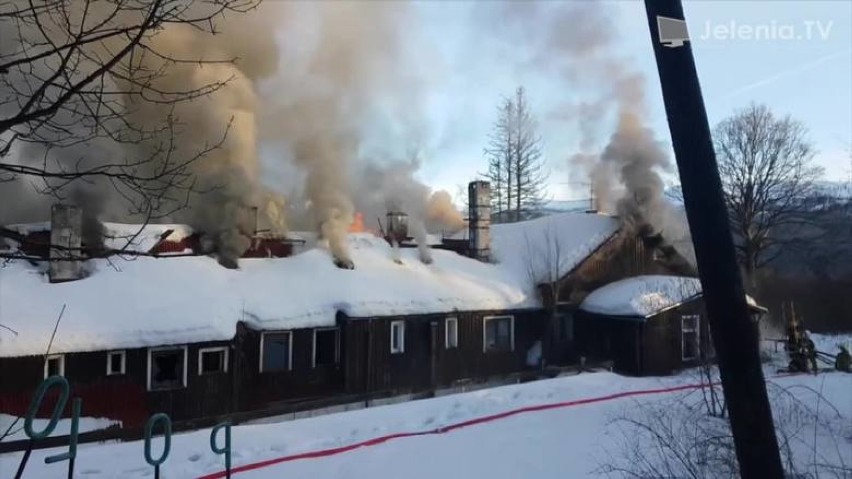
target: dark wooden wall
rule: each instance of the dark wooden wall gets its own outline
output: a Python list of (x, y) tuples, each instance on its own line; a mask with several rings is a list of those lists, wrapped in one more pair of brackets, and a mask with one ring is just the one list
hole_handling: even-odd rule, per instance
[[(126, 349), (126, 374), (106, 376), (107, 351), (65, 354), (65, 376), (71, 385), (71, 396), (83, 398), (83, 416), (104, 417), (120, 420), (125, 426), (132, 427), (143, 423), (153, 413), (166, 412), (175, 420), (223, 414), (232, 411), (233, 389), (230, 375), (233, 371), (234, 350), (230, 342), (207, 342), (187, 345), (187, 384), (185, 388), (161, 391), (147, 391), (147, 374), (148, 348)], [(18, 415), (24, 415), (35, 390), (42, 381), (44, 361), (42, 355), (14, 358), (0, 358), (0, 411)], [(215, 346), (226, 346), (230, 347), (228, 372), (198, 375), (198, 349)], [(40, 416), (49, 415), (56, 398), (56, 394), (50, 394), (42, 407)], [(70, 401), (66, 409), (66, 415), (70, 414)]]
[(577, 354), (586, 357), (587, 361), (600, 361), (613, 360), (613, 370), (620, 373), (631, 375), (642, 375), (642, 346), (639, 342), (642, 336), (643, 324), (638, 318), (615, 318), (591, 314), (578, 310), (575, 314), (575, 341), (577, 345)]
[(709, 331), (703, 299), (697, 299), (690, 302), (664, 312), (648, 319), (645, 325), (643, 337), (643, 374), (650, 375), (665, 375), (670, 374), (680, 369), (697, 366), (700, 360), (682, 361), (682, 346), (681, 315), (700, 315), (700, 321), (700, 352), (705, 353), (710, 352)]
[[(346, 390), (351, 393), (393, 390), (398, 391), (413, 391), (448, 385), (457, 380), (469, 378), (480, 378), (519, 371), (526, 368), (527, 352), (539, 338), (545, 315), (540, 311), (467, 312), (406, 317), (404, 354), (390, 354), (390, 323), (401, 318), (346, 318), (346, 355), (345, 374)], [(483, 352), (483, 327), (485, 316), (514, 315), (514, 350), (507, 352)], [(458, 321), (458, 348), (445, 348), (445, 320), (449, 317), (456, 317)]]
[[(83, 415), (118, 419), (127, 427), (140, 426), (152, 414), (165, 411), (176, 421), (272, 407), (286, 402), (311, 400), (349, 393), (374, 393), (419, 391), (450, 384), (459, 379), (488, 377), (520, 371), (526, 368), (527, 352), (540, 337), (544, 315), (540, 310), (445, 314), (362, 319), (340, 316), (340, 364), (313, 367), (313, 328), (292, 330), (292, 370), (260, 373), (260, 351), (261, 333), (240, 322), (234, 341), (191, 344), (187, 346), (187, 387), (163, 391), (147, 391), (147, 370), (148, 348), (126, 349), (126, 374), (106, 376), (107, 351), (65, 354), (65, 374), (72, 386), (72, 396), (83, 398)], [(43, 379), (43, 357), (32, 356), (17, 358), (0, 358), (0, 411), (20, 415), (25, 413), (34, 391)], [(514, 350), (505, 352), (483, 352), (483, 328), (485, 316), (514, 315)], [(198, 375), (198, 349), (213, 346), (229, 346), (228, 372)], [(390, 325), (393, 320), (405, 320), (405, 351), (401, 354), (390, 354)], [(451, 316), (458, 319), (458, 347), (445, 348), (445, 319)], [(55, 396), (42, 407), (42, 416), (50, 413)]]
[(620, 232), (607, 241), (601, 247), (575, 268), (566, 281), (562, 295), (563, 301), (568, 301), (574, 304), (578, 304), (591, 292), (611, 282), (630, 277), (645, 274), (660, 274), (669, 273), (659, 264), (654, 262), (652, 255), (653, 251), (646, 248), (644, 241), (637, 237)]
[(575, 334), (580, 346), (580, 353), (592, 359), (612, 359), (617, 372), (632, 375), (667, 375), (684, 368), (697, 366), (701, 360), (682, 361), (681, 344), (681, 315), (700, 315), (700, 351), (711, 360), (713, 356), (708, 322), (702, 298), (694, 300), (644, 320), (640, 318), (628, 318), (599, 315), (578, 311), (575, 320)]
[[(238, 390), (237, 409), (243, 411), (266, 407), (277, 402), (321, 397), (343, 392), (343, 369), (341, 364), (313, 367), (313, 340), (314, 328), (289, 330), (293, 334), (292, 349), (292, 369), (288, 371), (270, 371), (260, 372), (260, 352), (261, 332), (251, 329), (240, 323), (237, 341), (238, 349), (238, 363), (234, 380)], [(343, 345), (342, 330), (341, 332), (341, 348)], [(341, 359), (344, 357), (341, 350)]]

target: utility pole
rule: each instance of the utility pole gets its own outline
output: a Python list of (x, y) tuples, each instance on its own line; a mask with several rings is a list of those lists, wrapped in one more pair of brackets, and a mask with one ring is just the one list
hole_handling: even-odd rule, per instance
[(660, 79), (667, 117), (683, 192), (683, 197), (696, 254), (697, 263), (729, 415), (741, 477), (745, 479), (783, 479), (783, 471), (758, 350), (758, 334), (747, 309), (745, 292), (736, 259), (719, 172), (715, 157), (709, 125), (689, 40), (681, 0), (645, 0), (645, 6)]

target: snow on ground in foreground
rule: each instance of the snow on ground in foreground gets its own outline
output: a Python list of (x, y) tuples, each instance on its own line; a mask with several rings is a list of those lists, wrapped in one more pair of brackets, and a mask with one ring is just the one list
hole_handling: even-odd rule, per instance
[[(523, 414), (442, 434), (405, 438), (324, 458), (299, 460), (236, 475), (241, 478), (399, 478), (563, 478), (594, 477), (596, 469), (617, 455), (618, 440), (622, 438), (611, 420), (686, 394), (682, 392), (640, 396)], [(390, 433), (422, 431), (520, 407), (602, 396), (624, 391), (668, 387), (695, 382), (696, 373), (688, 372), (678, 376), (663, 378), (627, 378), (609, 373), (583, 374), (444, 397), (274, 424), (240, 426), (233, 429), (234, 466), (305, 452), (348, 445)], [(835, 451), (846, 464), (852, 464), (852, 403), (847, 399), (852, 386), (852, 375), (828, 373), (817, 376), (791, 376), (771, 379), (772, 386), (782, 387), (803, 401), (813, 401), (813, 391), (821, 391), (827, 401), (839, 406), (838, 416), (832, 416), (838, 432), (836, 436), (817, 439), (827, 452)], [(79, 446), (76, 471), (79, 477), (124, 478), (151, 477), (152, 471), (143, 460), (143, 442)], [(195, 477), (222, 469), (224, 461), (209, 450), (209, 429), (173, 436), (171, 454), (162, 470), (164, 478)], [(44, 465), (44, 457), (63, 452), (64, 448), (34, 452), (24, 477), (60, 477), (63, 465)], [(0, 455), (0, 477), (7, 477), (17, 466), (21, 453)], [(153, 452), (159, 451), (161, 441), (157, 441)]]
[[(8, 433), (2, 441), (10, 441), (27, 439), (24, 429), (24, 419), (6, 414), (0, 414), (0, 437)], [(103, 429), (113, 425), (121, 425), (120, 421), (104, 418), (99, 418), (81, 417), (78, 426), (79, 433)], [(52, 435), (57, 436), (70, 434), (71, 423), (71, 419), (62, 419), (58, 423)], [(37, 419), (33, 421), (33, 428), (35, 432), (43, 431), (49, 421), (46, 419)], [(0, 477), (5, 477), (1, 473)]]

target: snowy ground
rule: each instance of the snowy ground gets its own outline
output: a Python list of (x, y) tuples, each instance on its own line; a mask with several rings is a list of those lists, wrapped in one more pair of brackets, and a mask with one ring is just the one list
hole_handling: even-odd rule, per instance
[[(10, 441), (27, 439), (24, 429), (24, 419), (6, 414), (0, 414), (0, 436), (4, 436), (4, 441)], [(103, 429), (113, 425), (121, 425), (120, 421), (103, 418), (97, 418), (81, 417), (78, 426), (79, 433)], [(59, 421), (52, 435), (57, 436), (69, 434), (71, 426), (71, 419), (64, 419)], [(33, 428), (36, 432), (43, 431), (49, 421), (46, 419), (37, 419), (33, 421)]]
[[(613, 420), (671, 400), (698, 397), (695, 390), (627, 397), (586, 404), (524, 413), (447, 432), (400, 438), (334, 455), (289, 461), (235, 475), (247, 478), (429, 478), (562, 478), (595, 477), (602, 465), (611, 463), (619, 454), (625, 434)], [(287, 422), (235, 427), (233, 431), (234, 467), (290, 455), (345, 446), (393, 433), (427, 431), (471, 419), (524, 407), (605, 396), (627, 391), (667, 388), (696, 382), (696, 374), (687, 372), (679, 376), (664, 378), (627, 378), (609, 373), (585, 374), (432, 399)], [(773, 378), (771, 388), (787, 390), (798, 402), (821, 404), (832, 425), (830, 435), (814, 439), (829, 453), (819, 459), (852, 466), (852, 374), (827, 373), (816, 376), (793, 376)], [(144, 462), (142, 442), (79, 446), (75, 477), (112, 478), (151, 477), (152, 471)], [(198, 477), (221, 470), (224, 461), (209, 450), (209, 429), (173, 436), (171, 453), (161, 472), (164, 478)], [(34, 451), (24, 477), (61, 477), (64, 464), (44, 465), (44, 458), (64, 450)], [(0, 455), (0, 477), (9, 477), (17, 467), (21, 453)], [(834, 403), (836, 412), (827, 404)]]

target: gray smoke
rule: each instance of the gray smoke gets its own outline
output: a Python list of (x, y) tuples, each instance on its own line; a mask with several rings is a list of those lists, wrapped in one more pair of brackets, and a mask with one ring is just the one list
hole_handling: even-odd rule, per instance
[[(239, 225), (254, 219), (246, 217), (249, 206), (257, 206), (272, 230), (285, 229), (283, 218), (269, 207), (282, 201), (260, 186), (256, 146), (257, 82), (275, 71), (278, 63), (270, 6), (262, 12), (252, 12), (243, 15), (230, 13), (215, 19), (217, 35), (211, 36), (186, 25), (168, 25), (153, 36), (149, 46), (165, 57), (176, 59), (207, 60), (221, 62), (207, 64), (174, 62), (153, 54), (135, 55), (127, 61), (149, 72), (162, 71), (163, 75), (153, 80), (152, 87), (158, 91), (187, 92), (227, 80), (226, 85), (209, 95), (176, 105), (141, 101), (128, 94), (112, 105), (136, 131), (125, 131), (128, 141), (120, 143), (101, 137), (75, 146), (49, 149), (33, 144), (17, 149), (9, 161), (37, 165), (44, 157), (52, 170), (79, 164), (83, 169), (108, 164), (127, 162), (141, 175), (172, 169), (188, 162), (201, 152), (221, 142), (221, 146), (188, 165), (194, 188), (203, 194), (189, 194), (174, 188), (149, 203), (134, 191), (106, 180), (70, 183), (51, 196), (43, 194), (44, 187), (60, 185), (53, 183), (31, 185), (33, 178), (19, 177), (14, 181), (0, 184), (0, 202), (13, 207), (4, 209), (0, 222), (33, 221), (48, 216), (50, 204), (58, 199), (69, 199), (83, 208), (88, 224), (96, 223), (95, 218), (105, 221), (139, 222), (152, 216), (157, 219), (186, 222), (207, 234), (223, 264), (235, 265), (235, 259), (248, 247), (248, 239)], [(73, 18), (82, 18), (81, 12), (86, 9), (93, 23), (107, 6), (83, 1), (72, 1), (65, 5)], [(119, 78), (107, 77), (107, 88), (131, 92), (136, 88)], [(72, 127), (80, 137), (92, 132), (93, 126), (82, 120)], [(198, 2), (188, 15), (193, 16), (208, 6)], [(117, 48), (119, 40), (92, 48)], [(84, 62), (79, 67), (83, 71), (91, 67)], [(132, 12), (122, 19), (132, 21)], [(47, 72), (47, 65), (36, 65)], [(11, 82), (27, 80), (13, 77)], [(179, 209), (185, 200), (187, 208)]]
[[(401, 36), (407, 27), (410, 5), (400, 2), (318, 2), (285, 4), (286, 17), (297, 20), (282, 38), (287, 54), (277, 79), (266, 88), (275, 94), (268, 106), (263, 131), (264, 138), (280, 143), (288, 160), (293, 162), (305, 172), (304, 196), (314, 225), (328, 241), (330, 250), (339, 263), (352, 264), (345, 239), (355, 211), (353, 192), (357, 187), (353, 179), (357, 166), (365, 161), (361, 156), (364, 145), (365, 125), (375, 116), (377, 105), (387, 104), (387, 99), (402, 101), (405, 95), (416, 96), (416, 83), (404, 73), (405, 63), (400, 49)], [(391, 108), (390, 114), (403, 120), (410, 113), (401, 114), (399, 109)]]
[(606, 4), (591, 2), (508, 2), (500, 12), (499, 20), (530, 45), (531, 53), (525, 64), (545, 71), (550, 70), (564, 80), (565, 87), (582, 91), (582, 101), (558, 106), (548, 117), (569, 122), (579, 135), (580, 151), (569, 158), (569, 163), (577, 173), (577, 180), (591, 183), (598, 210), (617, 214), (629, 225), (637, 226), (648, 225), (658, 232), (665, 230), (667, 234), (680, 235), (685, 227), (664, 195), (663, 173), (672, 172), (672, 164), (666, 149), (655, 137), (647, 122), (646, 87), (643, 76), (630, 68), (630, 59), (621, 54), (615, 41), (619, 36), (611, 20), (615, 15)]

